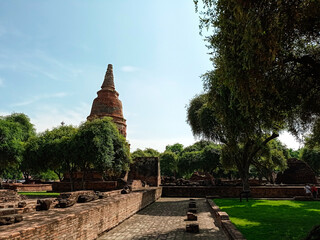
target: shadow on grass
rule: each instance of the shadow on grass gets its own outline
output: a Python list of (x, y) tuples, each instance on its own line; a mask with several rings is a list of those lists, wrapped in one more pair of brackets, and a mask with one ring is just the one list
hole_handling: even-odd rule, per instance
[(254, 200), (250, 199), (249, 202), (241, 202), (237, 199), (214, 199), (215, 203), (219, 206), (222, 211), (226, 211), (229, 215), (230, 219), (248, 240), (252, 240), (261, 239), (265, 240), (284, 239), (303, 239), (308, 233), (314, 225), (320, 224), (320, 202), (313, 202), (282, 200)]

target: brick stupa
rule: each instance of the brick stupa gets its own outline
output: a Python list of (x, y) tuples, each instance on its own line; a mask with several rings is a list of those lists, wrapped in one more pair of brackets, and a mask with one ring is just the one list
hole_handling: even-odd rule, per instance
[(105, 76), (104, 81), (101, 87), (101, 90), (97, 92), (98, 96), (94, 99), (90, 115), (87, 118), (87, 120), (91, 120), (97, 118), (102, 118), (107, 116), (112, 118), (114, 123), (116, 124), (120, 133), (126, 138), (126, 121), (123, 116), (122, 107), (122, 103), (119, 99), (119, 93), (115, 89), (113, 72), (113, 68), (112, 64), (109, 64)]

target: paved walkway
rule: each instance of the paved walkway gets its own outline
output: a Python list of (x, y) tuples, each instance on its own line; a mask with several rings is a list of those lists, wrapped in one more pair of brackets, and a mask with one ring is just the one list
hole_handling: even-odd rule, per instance
[(113, 229), (101, 235), (97, 240), (133, 240), (142, 239), (149, 240), (153, 239), (174, 240), (187, 239), (185, 240), (202, 239), (226, 240), (227, 238), (221, 229), (216, 226), (209, 210), (208, 204), (205, 201), (205, 199), (196, 199), (198, 212), (198, 221), (200, 230), (199, 234), (185, 233), (186, 223), (193, 223), (189, 221), (185, 221), (186, 217), (186, 212), (188, 208), (189, 198), (162, 198), (139, 212)]

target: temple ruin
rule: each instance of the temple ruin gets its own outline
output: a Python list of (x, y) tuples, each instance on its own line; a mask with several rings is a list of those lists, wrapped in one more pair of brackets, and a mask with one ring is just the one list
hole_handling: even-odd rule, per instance
[(106, 72), (103, 84), (102, 83), (101, 90), (97, 91), (98, 96), (94, 99), (90, 115), (87, 118), (88, 121), (98, 118), (111, 117), (116, 125), (120, 133), (126, 138), (126, 121), (123, 116), (122, 107), (122, 103), (119, 99), (119, 93), (115, 89), (113, 70), (112, 64), (108, 64), (107, 72)]

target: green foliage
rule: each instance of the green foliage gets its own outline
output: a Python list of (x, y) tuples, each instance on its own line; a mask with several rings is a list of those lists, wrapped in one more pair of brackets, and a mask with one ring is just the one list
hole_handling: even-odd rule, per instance
[(283, 171), (284, 171), (287, 166), (286, 161), (288, 159), (289, 153), (287, 149), (285, 147), (279, 140), (273, 139), (265, 145), (264, 149), (261, 150), (261, 155), (255, 159), (254, 159), (252, 163), (258, 173), (258, 177), (265, 177), (269, 182), (273, 183), (275, 182), (276, 172)]
[(170, 151), (178, 155), (183, 151), (184, 147), (182, 144), (177, 143), (172, 145), (167, 145), (165, 151)]
[(192, 172), (199, 171), (212, 173), (220, 164), (220, 146), (208, 141), (199, 141), (192, 145), (185, 148), (178, 157), (178, 171), (180, 176), (191, 176)]
[(80, 125), (79, 129), (75, 135), (73, 144), (76, 161), (76, 166), (84, 172), (91, 170), (106, 172), (109, 177), (117, 177), (123, 170), (127, 170), (130, 162), (129, 147), (125, 139), (118, 131), (115, 125), (111, 120), (111, 118), (104, 118), (102, 119), (96, 119), (92, 121), (88, 121)]
[[(188, 107), (188, 122), (191, 126), (194, 135), (206, 138), (223, 144), (221, 154), (222, 163), (229, 168), (236, 166), (242, 179), (244, 188), (249, 188), (248, 181), (249, 168), (254, 164), (261, 172), (274, 167), (283, 167), (284, 153), (276, 149), (269, 150), (268, 142), (277, 137), (280, 130), (287, 128), (296, 135), (302, 131), (320, 117), (320, 91), (316, 90), (320, 87), (319, 77), (320, 73), (320, 19), (318, 13), (320, 9), (320, 2), (312, 0), (302, 1), (298, 0), (272, 1), (203, 0), (203, 8), (200, 19), (200, 28), (206, 27), (210, 31), (207, 39), (209, 48), (212, 52), (212, 60), (214, 69), (203, 75), (205, 93), (192, 99)], [(197, 9), (199, 1), (194, 1)]]
[[(219, 82), (232, 91), (232, 99), (236, 100), (243, 115), (251, 115), (260, 119), (267, 128), (273, 127), (277, 121), (280, 125), (285, 121), (289, 125), (292, 132), (296, 133), (320, 115), (320, 91), (316, 90), (320, 87), (319, 79), (320, 73), (320, 20), (319, 16), (320, 2), (312, 0), (301, 1), (297, 0), (288, 0), (280, 1), (276, 0), (248, 1), (226, 0), (202, 0), (204, 7), (201, 13), (200, 24), (201, 28), (206, 27), (213, 31), (207, 38), (215, 68), (215, 75), (219, 78)], [(207, 85), (211, 85), (210, 80)]]
[(203, 172), (204, 171), (211, 172), (217, 168), (219, 165), (220, 167), (220, 146), (214, 144), (210, 144), (210, 145), (205, 146), (201, 152), (201, 162), (200, 166)]
[(20, 139), (23, 141), (25, 141), (30, 137), (35, 135), (35, 130), (33, 124), (31, 124), (29, 117), (22, 113), (14, 113), (10, 115), (9, 115), (3, 118), (8, 122), (9, 122), (17, 124), (21, 130), (20, 134)]
[(181, 155), (184, 149), (184, 146), (181, 144), (177, 143), (172, 145), (167, 145), (165, 150), (161, 155), (160, 153), (160, 158), (161, 174), (164, 176), (173, 176), (177, 177), (178, 171), (179, 170), (178, 165), (180, 159), (180, 155)]
[[(185, 148), (184, 148), (183, 152), (185, 152), (200, 151), (204, 148), (209, 145), (212, 145), (213, 143), (211, 141), (201, 140), (197, 142), (192, 145)], [(216, 144), (217, 148), (219, 148), (218, 144), (217, 146)]]
[(312, 129), (311, 133), (305, 140), (305, 148), (300, 151), (300, 158), (304, 161), (308, 163), (309, 165), (318, 176), (320, 175), (320, 120), (317, 120)]
[(299, 159), (301, 154), (302, 149), (294, 150), (290, 148), (289, 150), (288, 148), (288, 158), (295, 158)]
[(124, 137), (120, 135), (116, 127), (109, 117), (102, 119), (98, 119), (84, 123), (78, 128), (63, 125), (53, 129), (50, 131), (48, 130), (41, 134), (30, 138), (25, 145), (24, 160), (21, 165), (21, 168), (24, 172), (26, 176), (32, 175), (36, 177), (47, 179), (56, 179), (57, 175), (61, 179), (63, 173), (69, 172), (72, 181), (72, 174), (76, 171), (82, 171), (85, 173), (92, 170), (104, 172), (110, 178), (118, 176), (123, 170), (127, 170), (131, 159), (129, 153), (129, 146)]
[(320, 212), (319, 210), (320, 202), (314, 201), (305, 201), (271, 200), (256, 200), (250, 199), (249, 202), (239, 202), (239, 199), (215, 199), (214, 201), (222, 211), (226, 211), (228, 214), (232, 223), (239, 229), (246, 239), (251, 240), (262, 239), (266, 240), (283, 239), (303, 239), (312, 228), (315, 225), (319, 224)]
[(160, 161), (161, 171), (161, 175), (166, 176), (176, 176), (176, 175), (178, 171), (178, 162), (179, 160), (177, 154), (169, 150), (166, 150), (165, 152), (160, 155)]
[(12, 168), (17, 167), (22, 160), (23, 159), (24, 143), (30, 137), (35, 135), (35, 131), (32, 124), (31, 125), (30, 120), (26, 115), (19, 113), (15, 113), (4, 117), (0, 117), (0, 174), (4, 172), (8, 168)]
[(77, 132), (76, 128), (72, 126), (60, 126), (50, 130), (48, 130), (37, 136), (33, 138), (30, 138), (26, 145), (24, 161), (23, 160), (22, 168), (24, 172), (29, 172), (29, 175), (40, 175), (50, 170), (54, 171), (61, 180), (63, 172), (72, 172), (76, 170), (76, 163), (77, 159), (75, 153), (76, 144), (74, 139)]
[(151, 148), (147, 148), (144, 150), (138, 149), (132, 153), (131, 152), (131, 157), (133, 160), (138, 157), (159, 157), (160, 155), (160, 153), (156, 150)]
[(38, 179), (46, 181), (59, 180), (59, 178), (57, 174), (53, 171), (52, 170), (48, 170), (44, 172), (41, 172), (38, 174), (33, 175), (34, 180), (35, 179)]
[(19, 192), (17, 193), (21, 195), (32, 196), (59, 196), (60, 194), (61, 193), (47, 192)]
[(301, 160), (305, 161), (310, 166), (317, 176), (320, 176), (320, 150), (319, 148), (307, 149), (309, 148), (304, 148), (302, 151), (301, 156)]
[(312, 149), (316, 147), (320, 148), (320, 120), (319, 120), (317, 121), (316, 121), (311, 130), (311, 134), (305, 139), (305, 145), (310, 149)]
[(195, 171), (199, 171), (201, 167), (199, 163), (201, 162), (201, 151), (195, 151), (191, 152), (185, 152), (180, 156), (178, 166), (179, 172), (182, 176), (185, 175), (190, 175)]
[(15, 167), (8, 167), (3, 170), (1, 174), (0, 172), (0, 178), (7, 179), (13, 179), (11, 180), (18, 179), (22, 179), (23, 175), (18, 166), (13, 166)]
[(191, 127), (194, 135), (223, 143), (221, 150), (221, 164), (227, 169), (233, 169), (236, 167), (242, 179), (244, 188), (249, 188), (248, 182), (250, 165), (260, 157), (263, 152), (266, 152), (267, 143), (279, 135), (275, 132), (276, 128), (272, 129), (263, 128), (263, 122), (254, 116), (250, 115), (244, 115), (229, 89), (221, 84), (219, 78), (213, 72), (204, 76), (212, 85), (207, 94), (197, 96), (191, 100), (187, 110), (187, 120)]

